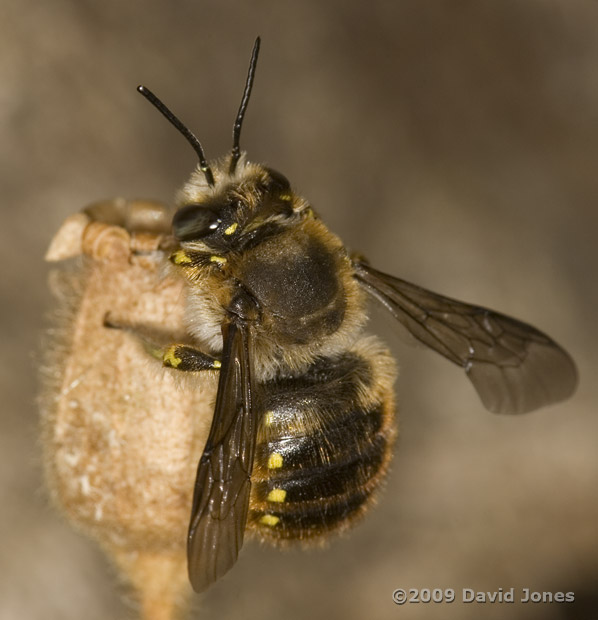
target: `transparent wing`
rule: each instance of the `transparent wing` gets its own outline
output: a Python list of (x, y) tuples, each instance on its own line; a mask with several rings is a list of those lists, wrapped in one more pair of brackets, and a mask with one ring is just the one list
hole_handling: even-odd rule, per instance
[(530, 325), (496, 312), (441, 296), (405, 281), (380, 272), (357, 260), (354, 264), (355, 276), (362, 286), (401, 322), (416, 339), (463, 368), (472, 382), (486, 408), (495, 413), (522, 413), (568, 398), (577, 386), (577, 373), (575, 365), (569, 354), (546, 335)]
[(252, 384), (250, 354), (250, 333), (247, 328), (232, 322), (223, 326), (223, 353), (214, 416), (209, 436), (198, 466), (188, 538), (188, 563), (189, 577), (194, 590), (201, 592), (227, 572), (236, 562), (243, 540), (247, 517), (251, 484), (250, 480), (256, 437), (257, 419), (252, 403)]

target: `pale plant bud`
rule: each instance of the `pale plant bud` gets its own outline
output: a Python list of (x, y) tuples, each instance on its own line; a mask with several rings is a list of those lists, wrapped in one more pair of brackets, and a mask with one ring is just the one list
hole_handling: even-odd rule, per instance
[(59, 304), (46, 349), (42, 403), (42, 433), (46, 478), (52, 499), (71, 523), (98, 542), (135, 590), (144, 620), (171, 619), (181, 614), (191, 590), (188, 584), (186, 561), (186, 537), (196, 468), (210, 427), (217, 378), (216, 373), (181, 373), (163, 366), (162, 361), (148, 351), (152, 346), (185, 340), (182, 282), (162, 273), (164, 254), (159, 248), (171, 219), (165, 208), (154, 203), (117, 200), (96, 205), (68, 218), (52, 242), (46, 259), (63, 263), (50, 279)]

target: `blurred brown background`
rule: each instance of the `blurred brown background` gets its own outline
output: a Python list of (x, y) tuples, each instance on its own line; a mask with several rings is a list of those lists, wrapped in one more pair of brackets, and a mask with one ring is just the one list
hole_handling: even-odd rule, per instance
[[(536, 325), (567, 346), (579, 365), (582, 384), (573, 400), (518, 419), (487, 414), (462, 372), (433, 354), (403, 345), (386, 316), (375, 311), (372, 327), (390, 343), (400, 361), (401, 436), (391, 476), (378, 507), (352, 535), (323, 552), (282, 554), (255, 544), (247, 545), (236, 568), (206, 594), (197, 618), (481, 618), (589, 618), (598, 615), (598, 513), (596, 283), (598, 215), (598, 3), (588, 0), (422, 2), (412, 0), (354, 2), (306, 0), (298, 2), (56, 0), (52, 2), (5, 0), (0, 4), (1, 237), (3, 361), (0, 372), (3, 406), (0, 439), (0, 619), (126, 618), (132, 611), (118, 598), (116, 579), (96, 547), (70, 529), (48, 505), (42, 486), (37, 433), (35, 358), (44, 312), (51, 308), (43, 252), (64, 218), (94, 200), (119, 196), (169, 200), (195, 164), (195, 155), (181, 137), (134, 91), (138, 82), (150, 86), (198, 134), (211, 158), (226, 152), (254, 37), (262, 35), (262, 56), (241, 143), (251, 156), (284, 172), (350, 247), (364, 251), (378, 267), (442, 293), (502, 310)], [(396, 587), (465, 587), (490, 591), (510, 588), (576, 592), (576, 605), (393, 605), (390, 594)]]

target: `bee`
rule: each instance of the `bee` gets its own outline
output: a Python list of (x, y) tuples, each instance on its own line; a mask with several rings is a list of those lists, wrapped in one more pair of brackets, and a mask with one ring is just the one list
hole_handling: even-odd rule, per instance
[(243, 95), (233, 129), (233, 146), (228, 156), (209, 164), (198, 138), (145, 86), (137, 88), (185, 137), (199, 157), (199, 166), (183, 188), (172, 221), (172, 243), (168, 250), (171, 269), (185, 281), (187, 324), (192, 343), (172, 344), (159, 350), (163, 365), (187, 372), (219, 371), (218, 386), (210, 432), (198, 466), (187, 541), (188, 573), (194, 590), (203, 591), (235, 565), (246, 530), (276, 544), (317, 542), (348, 527), (367, 510), (387, 471), (396, 432), (394, 394), (395, 362), (382, 342), (364, 331), (368, 297), (384, 306), (417, 340), (464, 369), (488, 411), (517, 414), (568, 398), (577, 386), (577, 372), (571, 357), (549, 337), (528, 324), (494, 311), (441, 296), (375, 269), (362, 257), (350, 253), (282, 174), (268, 167), (249, 162), (240, 148), (241, 129), (254, 81), (260, 43), (259, 37), (254, 45)]

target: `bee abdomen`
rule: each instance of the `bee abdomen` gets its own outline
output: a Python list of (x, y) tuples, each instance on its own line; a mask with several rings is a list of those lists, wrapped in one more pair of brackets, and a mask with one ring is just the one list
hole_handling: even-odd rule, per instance
[(298, 540), (316, 540), (334, 531), (345, 529), (355, 518), (364, 512), (387, 471), (394, 435), (394, 405), (392, 393), (393, 361), (385, 351), (378, 351), (375, 359), (358, 350), (337, 357), (318, 360), (304, 376), (268, 382), (264, 387), (264, 417), (256, 450), (248, 525), (261, 536), (274, 542)]

